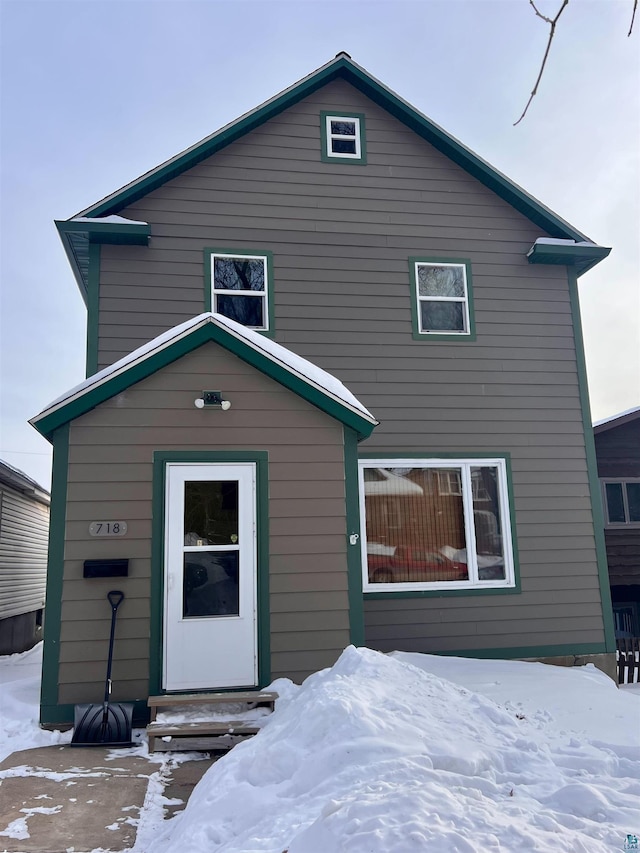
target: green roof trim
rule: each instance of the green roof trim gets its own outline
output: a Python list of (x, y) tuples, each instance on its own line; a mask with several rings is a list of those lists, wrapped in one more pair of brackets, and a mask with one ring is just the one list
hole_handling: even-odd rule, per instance
[(341, 79), (349, 83), (419, 135), (501, 197), (551, 236), (583, 241), (585, 236), (405, 101), (344, 54), (339, 54), (336, 58), (255, 109), (227, 125), (218, 131), (83, 211), (81, 215), (95, 217), (114, 214), (243, 136), (334, 80)]
[(377, 423), (373, 418), (359, 413), (324, 389), (308, 380), (285, 363), (269, 356), (268, 352), (252, 345), (247, 340), (233, 334), (215, 321), (213, 314), (196, 319), (191, 328), (159, 342), (155, 348), (150, 345), (137, 355), (136, 351), (126, 358), (131, 361), (119, 367), (113, 366), (91, 378), (68, 396), (54, 403), (29, 422), (49, 441), (56, 429), (87, 412), (209, 341), (216, 343), (332, 417), (354, 430), (360, 439), (368, 438)]
[(86, 306), (89, 310), (90, 270), (90, 245), (97, 244), (147, 245), (151, 234), (150, 226), (146, 223), (123, 220), (119, 222), (75, 218), (70, 220), (53, 220), (57, 229)]
[(567, 241), (563, 243), (544, 242), (536, 241), (527, 254), (529, 263), (534, 264), (569, 265), (574, 266), (577, 276), (582, 275), (610, 254), (611, 248), (600, 246), (590, 243)]

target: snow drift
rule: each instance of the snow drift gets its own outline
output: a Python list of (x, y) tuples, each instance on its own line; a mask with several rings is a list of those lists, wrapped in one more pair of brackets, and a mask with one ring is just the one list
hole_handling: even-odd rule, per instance
[[(368, 650), (349, 647), (333, 667), (310, 676), (299, 689), (287, 682), (274, 685), (286, 694), (278, 702), (275, 713), (257, 737), (242, 744), (210, 768), (193, 793), (187, 807), (149, 849), (149, 853), (218, 851), (222, 853), (379, 853), (507, 851), (526, 850), (601, 853), (622, 849), (626, 834), (640, 830), (640, 813), (634, 806), (640, 793), (638, 749), (631, 744), (605, 747), (557, 729), (549, 712), (533, 718), (427, 671), (429, 656), (415, 656), (425, 668)], [(593, 690), (618, 688), (598, 672)], [(514, 667), (541, 666), (543, 671), (554, 667), (507, 662)]]

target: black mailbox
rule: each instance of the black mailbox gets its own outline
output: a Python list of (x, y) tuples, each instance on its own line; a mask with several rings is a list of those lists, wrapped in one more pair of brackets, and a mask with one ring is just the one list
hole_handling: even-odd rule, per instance
[(83, 577), (86, 578), (128, 577), (128, 559), (93, 559), (84, 561)]

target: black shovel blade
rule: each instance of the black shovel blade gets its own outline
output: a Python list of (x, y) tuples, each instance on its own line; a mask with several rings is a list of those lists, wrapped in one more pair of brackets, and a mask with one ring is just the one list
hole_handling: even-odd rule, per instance
[(103, 704), (88, 704), (75, 706), (74, 729), (71, 746), (98, 746), (107, 745), (113, 747), (130, 747), (136, 745), (131, 741), (133, 704), (115, 703), (105, 703)]

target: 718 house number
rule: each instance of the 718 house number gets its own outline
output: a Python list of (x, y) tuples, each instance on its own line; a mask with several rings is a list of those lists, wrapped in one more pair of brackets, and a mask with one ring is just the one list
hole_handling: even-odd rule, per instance
[(92, 521), (89, 526), (89, 534), (92, 536), (124, 536), (127, 532), (127, 523), (123, 521)]

